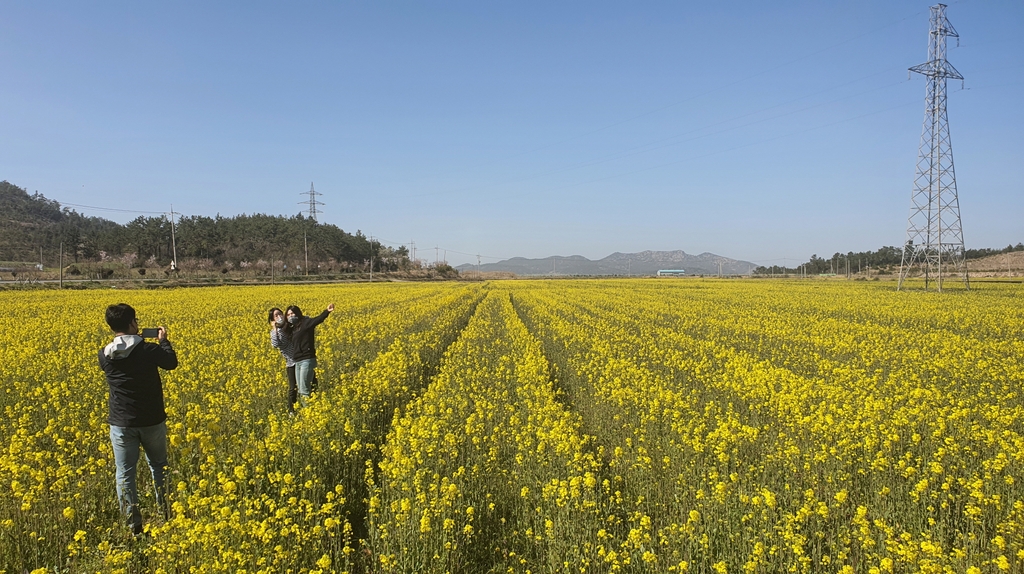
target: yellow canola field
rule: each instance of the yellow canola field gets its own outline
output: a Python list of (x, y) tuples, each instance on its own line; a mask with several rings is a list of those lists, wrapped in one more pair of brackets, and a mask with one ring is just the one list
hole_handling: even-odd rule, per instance
[[(1024, 572), (1024, 292), (1019, 285), (979, 285), (971, 293), (894, 292), (889, 284), (678, 279), (202, 288), (167, 291), (0, 291), (0, 389), (0, 572), (449, 572)], [(139, 485), (150, 538), (133, 541), (118, 520), (106, 415), (106, 390), (96, 353), (111, 337), (101, 317), (106, 305), (124, 300), (136, 307), (143, 326), (167, 325), (182, 366), (163, 375), (168, 414), (172, 518), (157, 518), (146, 465), (140, 465)], [(269, 343), (266, 309), (296, 303), (313, 316), (333, 301), (339, 307), (317, 333), (322, 391), (295, 417), (286, 416), (284, 362)]]
[[(0, 328), (9, 337), (0, 348), (1, 407), (0, 498), (0, 571), (13, 572), (42, 568), (93, 571), (297, 571), (347, 558), (346, 499), (351, 477), (337, 469), (338, 452), (352, 448), (355, 441), (380, 442), (383, 410), (395, 408), (373, 372), (402, 393), (422, 385), (423, 369), (408, 367), (408, 373), (394, 373), (395, 365), (432, 359), (460, 329), (478, 298), (479, 287), (445, 284), (404, 286), (398, 284), (337, 287), (236, 287), (138, 292), (0, 292), (4, 308)], [(141, 463), (138, 475), (143, 514), (150, 521), (152, 540), (132, 542), (119, 521), (114, 492), (113, 461), (106, 422), (107, 390), (96, 354), (112, 337), (102, 318), (106, 305), (124, 301), (135, 306), (142, 326), (165, 325), (179, 358), (179, 369), (162, 373), (168, 420), (171, 501), (176, 512), (166, 524), (157, 515), (147, 468)], [(333, 301), (337, 309), (317, 330), (321, 399), (331, 396), (342, 402), (349, 419), (330, 418), (332, 435), (310, 436), (310, 430), (322, 426), (329, 411), (318, 404), (296, 418), (287, 418), (285, 364), (269, 341), (268, 308), (297, 304), (308, 314), (317, 314)]]
[[(667, 571), (770, 572), (925, 572), (1004, 571), (1024, 569), (1024, 492), (1019, 485), (1024, 457), (1022, 387), (1024, 380), (1024, 315), (1018, 286), (947, 295), (894, 292), (865, 284), (649, 282), (628, 290), (590, 284), (546, 283), (521, 291), (520, 308), (559, 370), (558, 377), (583, 416), (585, 430), (612, 454), (605, 467), (629, 503), (618, 509), (617, 518), (629, 517), (630, 532), (649, 523), (648, 561)], [(645, 560), (640, 548), (615, 556), (622, 567)]]

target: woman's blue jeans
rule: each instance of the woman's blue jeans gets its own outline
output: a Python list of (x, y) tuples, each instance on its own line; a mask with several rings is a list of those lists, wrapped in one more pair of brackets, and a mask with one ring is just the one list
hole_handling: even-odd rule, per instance
[(116, 489), (120, 510), (134, 533), (140, 533), (142, 529), (142, 519), (140, 511), (136, 481), (136, 472), (139, 458), (140, 446), (144, 449), (155, 487), (157, 503), (164, 517), (168, 515), (165, 484), (165, 471), (167, 464), (167, 430), (165, 421), (156, 425), (145, 427), (122, 427), (111, 425), (110, 434), (116, 469)]
[(314, 377), (314, 370), (317, 365), (315, 358), (295, 362), (295, 373), (299, 397), (308, 398), (312, 391), (312, 384)]

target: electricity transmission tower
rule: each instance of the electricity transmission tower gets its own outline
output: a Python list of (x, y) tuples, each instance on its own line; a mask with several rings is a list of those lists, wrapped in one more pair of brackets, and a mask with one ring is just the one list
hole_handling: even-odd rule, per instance
[(315, 191), (311, 181), (311, 189), (307, 192), (301, 192), (300, 195), (309, 195), (308, 199), (297, 203), (302, 204), (307, 204), (308, 206), (307, 210), (305, 210), (309, 217), (316, 221), (318, 212), (317, 205), (326, 205), (315, 198), (322, 195), (321, 193)]
[(942, 290), (942, 273), (952, 265), (956, 274), (961, 275), (965, 287), (969, 289), (969, 284), (951, 144), (946, 108), (947, 96), (946, 79), (964, 80), (963, 76), (946, 60), (946, 36), (960, 38), (945, 15), (945, 4), (931, 6), (928, 61), (908, 69), (927, 77), (927, 83), (924, 120), (907, 231), (907, 240), (903, 250), (898, 289), (901, 289), (908, 274), (916, 265), (923, 269), (926, 290), (934, 278), (938, 292)]

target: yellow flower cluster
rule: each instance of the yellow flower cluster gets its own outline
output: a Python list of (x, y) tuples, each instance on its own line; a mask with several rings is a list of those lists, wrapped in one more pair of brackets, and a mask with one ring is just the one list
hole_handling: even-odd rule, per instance
[(371, 544), (379, 561), (375, 566), (386, 572), (455, 572), (488, 571), (502, 564), (500, 570), (526, 571), (543, 565), (587, 571), (587, 555), (596, 557), (597, 528), (579, 529), (581, 515), (592, 516), (591, 525), (601, 520), (595, 471), (599, 468), (579, 430), (580, 420), (559, 402), (541, 346), (518, 317), (507, 291), (494, 289), (480, 305), (466, 329), (446, 353), (442, 367), (424, 394), (409, 406), (388, 437), (370, 505)]
[[(611, 280), (277, 287), (224, 287), (159, 291), (0, 291), (0, 410), (0, 572), (46, 571), (163, 572), (618, 572), (1024, 572), (1024, 293), (1017, 285), (985, 285), (960, 294), (896, 293), (890, 287), (867, 283), (688, 280)], [(101, 317), (105, 306), (122, 300), (136, 306), (143, 326), (167, 325), (182, 366), (163, 375), (169, 430), (171, 519), (158, 518), (145, 465), (140, 465), (139, 488), (150, 539), (132, 542), (118, 515), (106, 418), (106, 387), (95, 357), (111, 336)], [(287, 416), (283, 359), (269, 345), (266, 309), (294, 302), (313, 315), (334, 301), (337, 310), (317, 331), (320, 391), (295, 417)]]

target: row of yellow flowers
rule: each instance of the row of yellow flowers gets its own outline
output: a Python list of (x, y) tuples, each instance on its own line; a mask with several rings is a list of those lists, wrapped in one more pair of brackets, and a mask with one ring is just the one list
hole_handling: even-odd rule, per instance
[(371, 567), (386, 572), (585, 571), (601, 567), (598, 559), (601, 488), (596, 479), (597, 463), (579, 429), (579, 417), (562, 406), (550, 382), (548, 365), (537, 340), (532, 337), (514, 311), (507, 291), (495, 290), (484, 301), (460, 338), (448, 349), (441, 370), (427, 389), (396, 422), (385, 445), (370, 504), (370, 547), (377, 560)]

